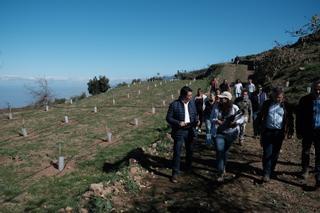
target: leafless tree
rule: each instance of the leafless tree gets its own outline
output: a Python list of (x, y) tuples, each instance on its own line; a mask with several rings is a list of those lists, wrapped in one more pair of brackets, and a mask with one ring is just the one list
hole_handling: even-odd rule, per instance
[(47, 79), (43, 78), (39, 78), (35, 81), (37, 86), (36, 88), (31, 87), (27, 87), (28, 90), (30, 94), (34, 97), (35, 101), (34, 104), (37, 106), (43, 106), (48, 104), (53, 101), (54, 97), (53, 93), (48, 84), (48, 83)]
[(309, 21), (308, 22), (308, 23), (299, 28), (300, 29), (289, 31), (288, 30), (285, 32), (294, 37), (300, 37), (308, 35), (314, 33), (318, 32), (320, 29), (320, 15), (313, 15)]

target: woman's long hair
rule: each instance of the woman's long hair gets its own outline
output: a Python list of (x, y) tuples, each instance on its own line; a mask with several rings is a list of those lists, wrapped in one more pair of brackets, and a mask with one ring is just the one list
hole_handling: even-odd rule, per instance
[(227, 99), (226, 98), (227, 102), (225, 103), (222, 101), (219, 102), (219, 108), (221, 111), (223, 115), (229, 115), (230, 112), (233, 106), (233, 102), (231, 100)]

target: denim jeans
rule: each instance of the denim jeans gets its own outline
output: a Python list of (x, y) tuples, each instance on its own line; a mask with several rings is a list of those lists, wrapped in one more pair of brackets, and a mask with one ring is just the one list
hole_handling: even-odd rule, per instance
[(268, 176), (270, 177), (274, 171), (279, 155), (280, 150), (284, 139), (284, 134), (282, 130), (271, 130), (267, 129), (262, 133), (261, 138), (261, 142), (263, 146), (263, 157), (262, 161), (263, 165), (263, 174), (264, 176)]
[(306, 171), (309, 166), (310, 160), (310, 151), (312, 144), (314, 144), (315, 150), (315, 169), (316, 181), (319, 182), (320, 182), (320, 129), (318, 130), (314, 130), (312, 134), (313, 135), (309, 135), (303, 138), (302, 143), (302, 158), (301, 156), (302, 163), (301, 161), (303, 171)]
[(229, 149), (232, 144), (237, 138), (238, 134), (238, 130), (230, 134), (218, 134), (217, 133), (215, 142), (216, 152), (216, 156), (217, 162), (216, 167), (218, 171), (219, 174), (222, 174), (224, 171), (226, 165), (227, 159), (227, 153)]
[(193, 131), (190, 127), (190, 129), (182, 129), (177, 131), (173, 137), (174, 141), (174, 145), (173, 150), (174, 151), (173, 155), (172, 166), (172, 175), (179, 175), (180, 171), (180, 159), (181, 151), (183, 144), (185, 145), (186, 153), (186, 165), (188, 169), (191, 169), (192, 161), (193, 148), (193, 144), (194, 136)]
[(205, 143), (207, 144), (211, 144), (212, 142), (211, 127), (212, 126), (211, 121), (210, 119), (205, 119), (206, 132), (206, 136)]
[(212, 123), (211, 125), (211, 120), (209, 119), (205, 119), (206, 134), (210, 134), (211, 132), (211, 127)]

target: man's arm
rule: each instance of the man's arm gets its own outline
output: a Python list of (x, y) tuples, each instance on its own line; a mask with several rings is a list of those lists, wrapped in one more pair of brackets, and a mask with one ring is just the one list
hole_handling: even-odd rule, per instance
[(251, 100), (249, 100), (248, 113), (248, 122), (250, 123), (251, 122), (252, 114), (252, 104)]
[(290, 138), (293, 136), (294, 130), (294, 122), (293, 111), (293, 107), (288, 103), (286, 104), (287, 108), (286, 106), (287, 109), (287, 113), (288, 125), (287, 137)]
[(168, 123), (172, 126), (179, 127), (180, 125), (180, 121), (176, 120), (174, 117), (174, 102), (170, 104), (167, 114), (166, 119)]

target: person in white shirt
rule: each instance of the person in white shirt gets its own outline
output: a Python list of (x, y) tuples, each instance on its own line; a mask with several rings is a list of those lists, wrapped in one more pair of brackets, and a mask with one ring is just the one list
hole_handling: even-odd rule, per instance
[(253, 83), (251, 78), (249, 78), (248, 81), (249, 81), (247, 85), (247, 89), (249, 94), (249, 98), (251, 99), (253, 94), (256, 90), (255, 84)]
[(240, 79), (237, 79), (236, 84), (234, 86), (234, 90), (235, 98), (237, 98), (241, 96), (243, 88), (243, 84), (241, 83)]
[(237, 138), (240, 130), (239, 127), (244, 121), (243, 113), (239, 113), (239, 107), (233, 104), (232, 100), (232, 96), (230, 92), (226, 91), (217, 96), (220, 98), (220, 103), (218, 107), (218, 113), (217, 120), (215, 121), (218, 126), (215, 141), (216, 152), (217, 164), (216, 166), (218, 171), (218, 177), (217, 182), (224, 182), (225, 169), (227, 158), (227, 153), (229, 149), (232, 144)]
[(184, 143), (186, 151), (186, 170), (191, 172), (192, 166), (193, 143), (196, 137), (196, 132), (195, 127), (199, 124), (197, 112), (195, 104), (192, 98), (192, 89), (186, 86), (181, 88), (180, 95), (179, 99), (172, 102), (169, 107), (166, 118), (172, 129), (171, 135), (174, 140), (173, 152), (172, 167), (172, 175), (171, 180), (174, 184), (178, 182), (178, 177), (180, 173), (180, 157), (182, 148)]

